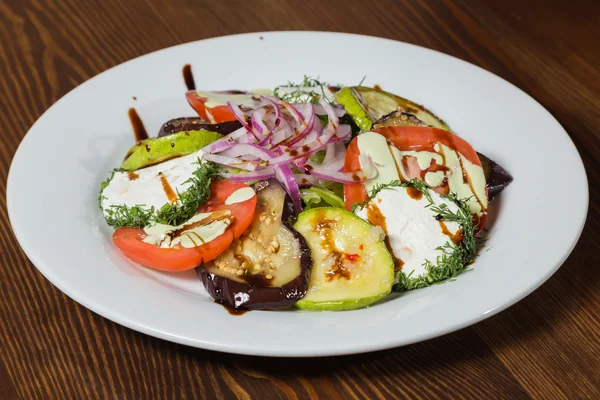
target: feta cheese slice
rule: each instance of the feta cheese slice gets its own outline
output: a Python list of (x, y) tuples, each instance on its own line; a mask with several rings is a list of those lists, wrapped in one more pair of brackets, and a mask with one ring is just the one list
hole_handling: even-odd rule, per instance
[(198, 160), (202, 158), (203, 152), (199, 151), (189, 155), (172, 159), (158, 164), (134, 171), (116, 171), (112, 178), (102, 193), (101, 206), (105, 216), (112, 206), (125, 206), (129, 207), (138, 206), (143, 209), (148, 210), (152, 207), (159, 209), (166, 204), (180, 204), (178, 193), (184, 193), (192, 184), (190, 179), (198, 167)]
[[(438, 248), (455, 239), (460, 238), (460, 227), (457, 222), (447, 221), (438, 221), (434, 212), (427, 206), (431, 203), (423, 193), (413, 187), (391, 187), (382, 190), (364, 207), (356, 211), (357, 215), (374, 225), (381, 226), (387, 234), (386, 244), (396, 261), (396, 269), (400, 268), (408, 276), (415, 278), (426, 273), (425, 263), (426, 259), (436, 266), (437, 257), (444, 253)], [(445, 204), (451, 212), (458, 212), (458, 206), (454, 203), (443, 198), (432, 190), (428, 189), (428, 194), (435, 205)]]

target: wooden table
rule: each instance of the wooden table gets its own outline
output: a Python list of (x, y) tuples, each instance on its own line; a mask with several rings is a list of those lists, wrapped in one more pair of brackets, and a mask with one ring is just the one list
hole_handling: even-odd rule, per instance
[[(600, 140), (600, 3), (596, 1), (519, 1), (413, 0), (409, 1), (257, 0), (187, 1), (157, 0), (0, 0), (0, 230), (0, 320), (0, 399), (55, 398), (59, 399), (94, 398), (151, 399), (162, 398), (420, 398), (600, 398)], [(33, 122), (53, 103), (77, 85), (100, 72), (136, 56), (181, 43), (216, 36), (254, 31), (291, 29), (344, 31), (386, 37), (428, 47), (459, 57), (495, 73), (531, 94), (563, 124), (578, 148), (586, 166), (591, 189), (589, 217), (579, 244), (561, 269), (536, 292), (508, 310), (474, 326), (440, 338), (402, 348), (363, 355), (324, 359), (273, 359), (222, 354), (173, 344), (126, 329), (93, 313), (69, 299), (45, 279), (28, 260), (13, 237), (5, 208), (6, 177), (14, 151)], [(569, 190), (569, 182), (556, 182), (556, 187), (539, 190)]]

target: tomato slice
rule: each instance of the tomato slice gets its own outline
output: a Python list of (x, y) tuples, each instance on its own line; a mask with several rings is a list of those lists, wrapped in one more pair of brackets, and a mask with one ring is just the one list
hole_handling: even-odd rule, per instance
[[(476, 152), (470, 144), (463, 139), (445, 130), (428, 127), (404, 126), (391, 126), (372, 130), (386, 138), (388, 142), (392, 144), (400, 150), (428, 151), (435, 152), (434, 147), (436, 143), (444, 144), (461, 154), (468, 160), (475, 165), (482, 167), (481, 162)], [(350, 211), (354, 204), (366, 201), (368, 197), (363, 184), (344, 184), (345, 207)], [(361, 169), (359, 158), (358, 138), (356, 138), (348, 145), (344, 166), (344, 171), (353, 172)], [(425, 172), (420, 170), (415, 158), (406, 166), (411, 176), (422, 179)], [(483, 213), (480, 217), (474, 217), (479, 228), (483, 227), (487, 214)], [(433, 172), (438, 170), (440, 166), (435, 164), (426, 171)], [(433, 188), (440, 193), (441, 188)], [(487, 198), (487, 186), (485, 192)]]
[(186, 248), (178, 245), (172, 248), (162, 248), (156, 245), (142, 241), (147, 235), (143, 229), (129, 228), (121, 228), (116, 230), (113, 235), (113, 241), (123, 254), (135, 262), (150, 268), (167, 271), (181, 271), (194, 268), (200, 264), (214, 259), (231, 245), (234, 239), (239, 238), (252, 222), (256, 206), (256, 196), (241, 202), (228, 205), (224, 201), (234, 192), (248, 185), (241, 183), (234, 183), (228, 180), (217, 180), (211, 186), (211, 192), (209, 200), (199, 208), (198, 212), (210, 212), (222, 210), (229, 210), (233, 218), (231, 223), (223, 234), (211, 241), (192, 248)]
[(213, 123), (232, 121), (236, 120), (236, 118), (227, 105), (218, 105), (214, 107), (207, 107), (206, 104), (208, 98), (201, 96), (195, 91), (188, 91), (186, 94), (186, 98), (191, 107), (197, 112), (199, 116)]
[(415, 150), (420, 151), (424, 150), (433, 151), (433, 148), (436, 143), (441, 143), (451, 148), (465, 156), (472, 163), (480, 166), (482, 165), (476, 152), (470, 144), (460, 137), (448, 131), (436, 128), (429, 127), (409, 126), (390, 126), (372, 130), (382, 135), (390, 142), (400, 150)]
[[(362, 203), (369, 199), (363, 183), (353, 183), (351, 184), (344, 184), (344, 198), (346, 209), (351, 211), (354, 203)], [(358, 139), (356, 136), (347, 148), (344, 163), (344, 172), (353, 172), (361, 169), (359, 157), (360, 153), (358, 146)]]

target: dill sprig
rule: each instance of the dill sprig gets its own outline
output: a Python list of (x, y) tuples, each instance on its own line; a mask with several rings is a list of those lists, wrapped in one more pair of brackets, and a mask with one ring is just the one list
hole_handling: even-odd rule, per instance
[(361, 208), (367, 205), (377, 194), (383, 190), (391, 188), (399, 188), (397, 187), (405, 188), (410, 186), (415, 188), (419, 190), (423, 193), (430, 203), (433, 203), (432, 198), (427, 190), (427, 185), (421, 180), (414, 179), (407, 182), (402, 182), (399, 180), (395, 180), (385, 184), (379, 184), (373, 187), (370, 194), (369, 193), (368, 199), (361, 203), (354, 203), (352, 208), (352, 212), (356, 212), (356, 209)]
[(113, 205), (111, 208), (104, 211), (104, 216), (108, 225), (113, 227), (116, 229), (123, 227), (141, 228), (152, 224), (152, 219), (155, 210), (153, 206), (149, 209), (145, 209), (138, 205), (130, 207), (122, 205)]
[[(299, 83), (294, 83), (289, 81), (285, 84), (275, 88), (274, 95), (290, 103), (297, 103), (309, 101), (317, 105), (319, 98), (323, 97), (326, 101), (331, 101), (325, 91), (326, 83), (320, 81), (318, 77), (314, 78), (304, 75), (303, 80)], [(282, 92), (281, 88), (285, 88), (283, 87), (296, 88), (296, 90), (289, 92)], [(302, 88), (315, 88), (312, 90), (307, 90)]]
[(98, 204), (100, 209), (103, 210), (102, 203), (102, 201), (107, 197), (104, 197), (102, 193), (103, 193), (104, 189), (108, 186), (110, 182), (113, 178), (116, 172), (120, 172), (123, 171), (119, 168), (114, 168), (111, 172), (108, 178), (101, 183), (101, 186), (98, 198)]
[(198, 207), (207, 201), (210, 195), (210, 186), (214, 178), (218, 177), (222, 169), (219, 165), (211, 162), (202, 163), (198, 160), (199, 167), (194, 171), (192, 177), (186, 182), (191, 182), (190, 188), (181, 194), (178, 190), (177, 194), (181, 204), (166, 204), (158, 210), (155, 219), (157, 223), (172, 225), (178, 225), (184, 222), (193, 216), (196, 212)]
[(196, 163), (200, 166), (194, 171), (192, 177), (184, 183), (190, 183), (189, 188), (183, 192), (177, 191), (179, 202), (175, 204), (167, 203), (157, 210), (153, 207), (145, 208), (141, 205), (130, 206), (122, 205), (113, 205), (106, 209), (102, 208), (102, 202), (105, 198), (102, 193), (118, 170), (114, 170), (109, 178), (102, 183), (99, 199), (107, 224), (115, 228), (126, 227), (140, 228), (158, 223), (172, 225), (179, 225), (193, 216), (196, 212), (199, 206), (207, 201), (210, 195), (210, 186), (214, 179), (220, 175), (222, 168), (213, 162), (201, 162), (199, 158)]
[(408, 182), (393, 181), (387, 184), (376, 185), (371, 192), (368, 200), (362, 203), (354, 203), (353, 212), (358, 208), (362, 208), (368, 203), (382, 190), (400, 187), (412, 187), (422, 192), (428, 202), (425, 207), (430, 209), (437, 221), (450, 221), (458, 223), (462, 232), (462, 239), (458, 245), (449, 239), (444, 245), (437, 248), (441, 253), (436, 259), (434, 263), (429, 260), (424, 260), (425, 273), (419, 276), (413, 277), (411, 273), (407, 274), (402, 271), (396, 271), (395, 276), (396, 281), (393, 287), (393, 291), (401, 292), (426, 287), (453, 278), (465, 270), (466, 266), (474, 262), (477, 251), (477, 240), (475, 236), (475, 227), (468, 203), (468, 199), (460, 199), (453, 193), (440, 196), (457, 205), (458, 211), (453, 211), (444, 203), (438, 205), (434, 203), (427, 185), (422, 181), (415, 179)]

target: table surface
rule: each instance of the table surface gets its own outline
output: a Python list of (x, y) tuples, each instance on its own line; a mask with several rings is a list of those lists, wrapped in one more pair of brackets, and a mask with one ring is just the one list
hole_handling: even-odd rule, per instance
[[(430, 0), (393, 1), (275, 0), (172, 1), (168, 0), (0, 0), (0, 212), (0, 301), (0, 398), (111, 398), (134, 399), (175, 398), (416, 398), (600, 398), (600, 190), (600, 132), (600, 1), (574, 0), (570, 2), (506, 0), (502, 1)], [(523, 89), (549, 110), (569, 132), (585, 163), (590, 185), (590, 211), (580, 242), (562, 268), (537, 291), (513, 307), (481, 323), (446, 336), (401, 348), (361, 355), (319, 359), (276, 359), (231, 355), (186, 347), (146, 336), (113, 323), (76, 304), (47, 281), (30, 263), (12, 234), (6, 210), (6, 177), (14, 151), (31, 125), (55, 101), (85, 80), (128, 59), (173, 45), (216, 36), (264, 30), (332, 30), (382, 36), (431, 48), (460, 58), (487, 69)], [(560, 182), (555, 190), (568, 190), (568, 182)]]

